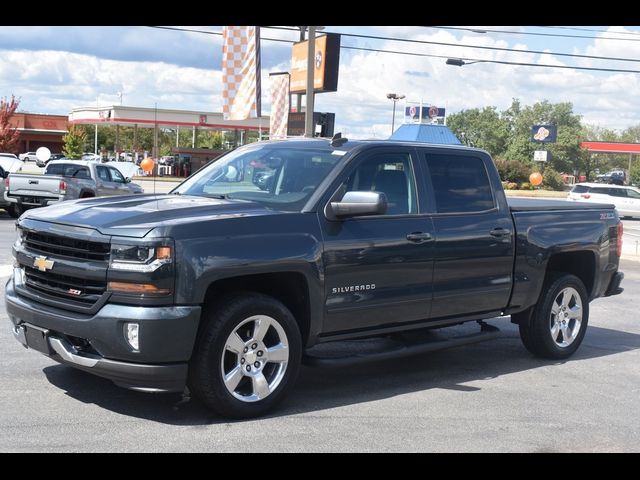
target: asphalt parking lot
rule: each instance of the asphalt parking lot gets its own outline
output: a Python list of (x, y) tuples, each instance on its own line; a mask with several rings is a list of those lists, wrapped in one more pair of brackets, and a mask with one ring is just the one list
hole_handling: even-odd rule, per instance
[[(419, 356), (346, 368), (323, 369), (303, 368), (293, 393), (278, 410), (265, 418), (231, 423), (212, 414), (196, 402), (183, 399), (180, 394), (147, 394), (123, 390), (104, 380), (61, 365), (36, 352), (24, 349), (12, 336), (4, 306), (4, 290), (0, 295), (0, 412), (0, 451), (204, 451), (211, 452), (312, 451), (362, 451), (619, 452), (640, 451), (640, 326), (634, 304), (640, 293), (640, 262), (625, 258), (622, 262), (625, 292), (617, 296), (592, 302), (590, 326), (582, 346), (570, 361), (556, 362), (533, 358), (521, 345), (516, 327), (503, 318), (488, 322), (502, 328), (502, 336), (495, 340)], [(8, 278), (15, 222), (0, 210), (0, 276), (3, 282)], [(635, 232), (640, 240), (640, 221), (625, 221), (626, 237)], [(475, 323), (462, 328), (476, 329)]]

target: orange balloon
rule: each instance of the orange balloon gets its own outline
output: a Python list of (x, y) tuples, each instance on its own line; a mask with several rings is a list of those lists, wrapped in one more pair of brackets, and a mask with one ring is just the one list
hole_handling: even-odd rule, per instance
[(535, 186), (537, 186), (541, 184), (543, 180), (543, 176), (538, 172), (535, 172), (530, 175), (529, 179), (531, 184)]
[(149, 157), (147, 157), (141, 161), (140, 166), (144, 171), (148, 173), (152, 171), (154, 167), (155, 163), (153, 159)]

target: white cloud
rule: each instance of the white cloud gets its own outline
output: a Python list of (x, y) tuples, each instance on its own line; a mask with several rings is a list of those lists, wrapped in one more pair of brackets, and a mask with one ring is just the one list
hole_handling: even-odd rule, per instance
[[(316, 111), (336, 112), (336, 130), (354, 138), (387, 137), (390, 131), (392, 103), (385, 95), (391, 92), (405, 94), (409, 99), (446, 107), (449, 114), (463, 109), (490, 106), (505, 108), (517, 97), (524, 105), (547, 99), (552, 102), (572, 101), (576, 113), (582, 114), (586, 122), (617, 129), (640, 123), (639, 74), (618, 74), (482, 63), (457, 67), (446, 65), (444, 59), (347, 50), (342, 50), (338, 92), (316, 95)], [(5, 48), (0, 51), (0, 93), (22, 97), (21, 109), (30, 111), (65, 114), (75, 107), (95, 104), (97, 95), (102, 105), (119, 102), (117, 92), (123, 91), (123, 104), (148, 107), (158, 103), (158, 107), (210, 111), (221, 111), (221, 74), (216, 64), (208, 68), (187, 67), (159, 61), (126, 61), (83, 53)], [(562, 65), (579, 64), (575, 59), (522, 52), (518, 53), (448, 46), (345, 38), (343, 44), (455, 57)], [(417, 27), (366, 27), (367, 33), (449, 43), (527, 49), (526, 36), (494, 36)], [(265, 42), (263, 46), (262, 92), (263, 112), (267, 115), (270, 111), (268, 71), (285, 71), (290, 68), (281, 44)], [(573, 49), (575, 53), (640, 58), (640, 42), (623, 42), (598, 39), (582, 49)], [(289, 38), (296, 32), (264, 31), (265, 36)], [(403, 101), (397, 103), (396, 125), (402, 121)], [(582, 60), (580, 64), (603, 66), (603, 61)], [(352, 27), (327, 27), (334, 31), (357, 31)], [(616, 66), (640, 69), (640, 64), (623, 64), (617, 61)], [(611, 27), (610, 31), (627, 31), (621, 27)], [(118, 44), (133, 45), (134, 41), (124, 40)], [(133, 36), (149, 32), (136, 30)], [(516, 31), (517, 27), (499, 27)], [(163, 43), (157, 49), (168, 48)], [(562, 51), (572, 51), (567, 45)], [(195, 33), (187, 37), (199, 38)]]

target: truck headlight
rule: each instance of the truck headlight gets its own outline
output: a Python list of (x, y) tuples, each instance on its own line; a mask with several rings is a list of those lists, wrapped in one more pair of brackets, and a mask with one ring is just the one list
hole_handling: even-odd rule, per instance
[(173, 254), (172, 247), (168, 246), (140, 246), (134, 245), (112, 244), (111, 249), (111, 255), (110, 268), (118, 270), (141, 272), (152, 272), (164, 265), (173, 262)]

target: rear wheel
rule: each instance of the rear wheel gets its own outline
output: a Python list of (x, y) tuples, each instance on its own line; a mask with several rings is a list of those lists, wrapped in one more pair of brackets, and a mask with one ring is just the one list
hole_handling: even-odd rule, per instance
[(583, 283), (578, 277), (568, 274), (553, 274), (545, 283), (541, 297), (530, 318), (522, 317), (519, 322), (520, 335), (523, 343), (530, 352), (538, 356), (553, 359), (561, 359), (568, 358), (578, 349), (585, 335), (588, 322), (589, 310), (588, 295)]
[(299, 329), (293, 316), (285, 305), (271, 297), (255, 293), (248, 293), (229, 297), (203, 315), (204, 326), (190, 365), (189, 385), (194, 394), (210, 408), (224, 416), (238, 418), (252, 417), (264, 414), (282, 400), (294, 382), (299, 369), (301, 356), (301, 341)]

